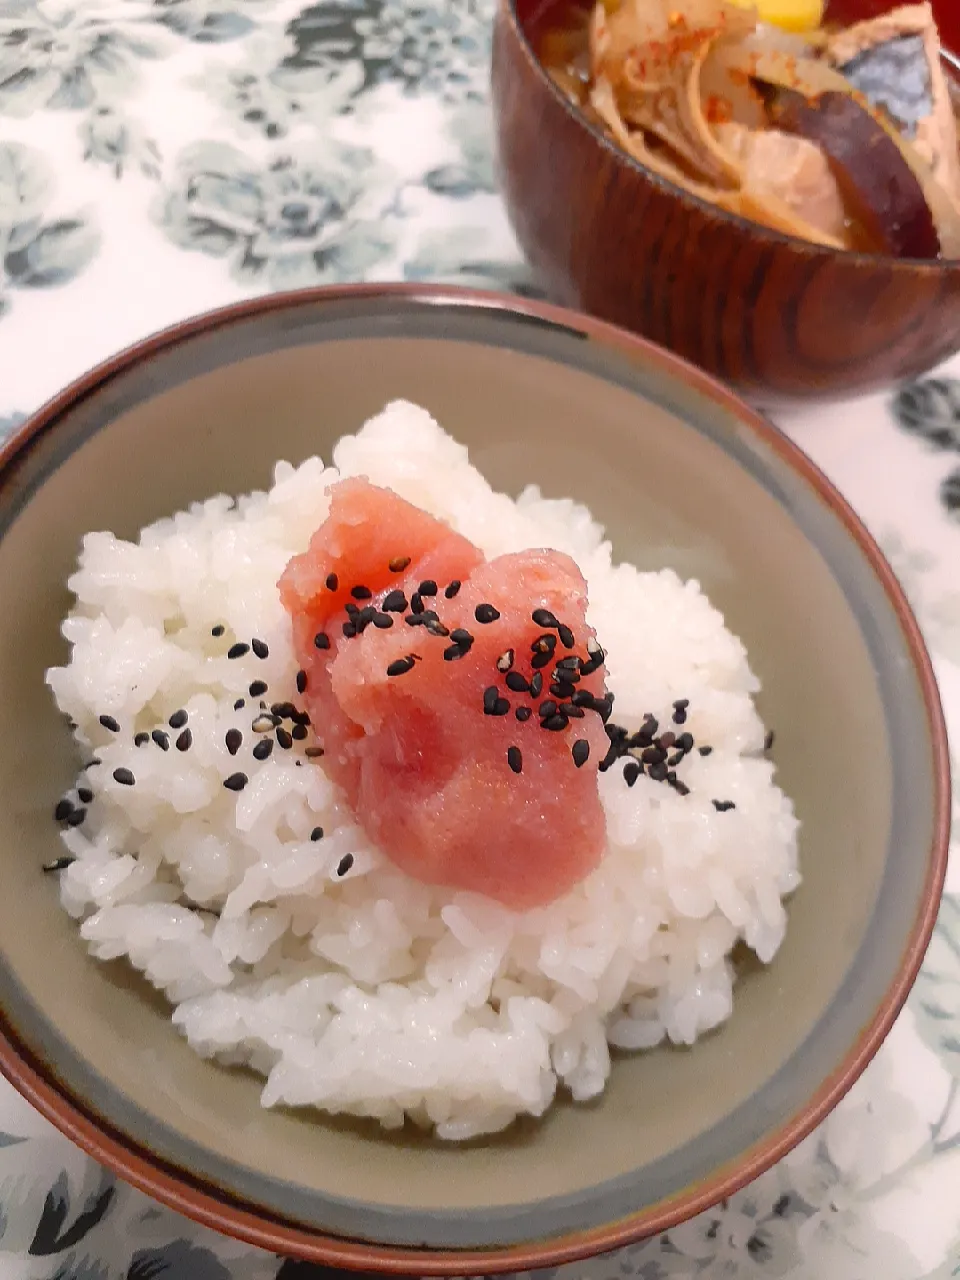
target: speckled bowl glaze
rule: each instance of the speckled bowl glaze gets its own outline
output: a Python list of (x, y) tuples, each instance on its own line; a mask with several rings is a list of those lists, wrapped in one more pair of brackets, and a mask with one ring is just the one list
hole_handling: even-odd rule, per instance
[[(453, 290), (367, 286), (265, 298), (187, 322), (126, 352), (73, 385), (31, 419), (0, 453), (0, 802), (5, 821), (0, 847), (0, 1066), (19, 1089), (72, 1139), (143, 1190), (201, 1221), (271, 1250), (360, 1269), (442, 1275), (536, 1268), (611, 1248), (674, 1224), (727, 1195), (779, 1158), (824, 1116), (859, 1074), (886, 1034), (913, 981), (933, 925), (945, 867), (949, 804), (945, 736), (931, 667), (904, 597), (872, 540), (828, 482), (792, 444), (722, 387), (668, 354), (603, 324), (552, 308)], [(789, 935), (773, 966), (744, 972), (732, 1021), (691, 1051), (664, 1049), (616, 1060), (607, 1094), (594, 1106), (559, 1103), (544, 1120), (463, 1149), (308, 1113), (262, 1111), (257, 1078), (199, 1060), (173, 1030), (164, 1003), (125, 969), (89, 959), (42, 868), (59, 850), (51, 808), (75, 767), (68, 733), (44, 685), (44, 669), (65, 659), (59, 624), (70, 603), (66, 587), (84, 531), (108, 527), (123, 536), (197, 498), (266, 485), (278, 457), (296, 461), (322, 451), (397, 395), (423, 403), (464, 443), (492, 482), (514, 492), (528, 481), (587, 502), (607, 525), (618, 557), (699, 577), (745, 643), (764, 686), (762, 713), (776, 729), (780, 777), (801, 815), (803, 886), (791, 902)]]

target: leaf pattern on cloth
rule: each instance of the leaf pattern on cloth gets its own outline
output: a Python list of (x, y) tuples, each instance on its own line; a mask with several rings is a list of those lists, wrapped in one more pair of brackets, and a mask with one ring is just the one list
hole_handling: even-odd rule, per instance
[(99, 243), (99, 233), (86, 215), (78, 213), (67, 217), (49, 217), (47, 211), (54, 186), (49, 166), (42, 154), (31, 148), (15, 143), (0, 143), (0, 315), (9, 304), (8, 290), (20, 288), (38, 288), (68, 283), (85, 268), (96, 253)]

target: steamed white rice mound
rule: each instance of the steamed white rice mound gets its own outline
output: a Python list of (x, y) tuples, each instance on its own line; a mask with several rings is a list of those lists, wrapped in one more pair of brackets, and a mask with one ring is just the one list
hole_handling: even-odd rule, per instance
[[(315, 457), (296, 468), (279, 462), (272, 490), (234, 500), (219, 496), (144, 529), (137, 544), (91, 532), (69, 584), (78, 602), (63, 626), (72, 661), (47, 679), (91, 766), (77, 781), (96, 793), (83, 825), (62, 832), (72, 862), (61, 876), (62, 901), (96, 958), (124, 957), (168, 996), (176, 1025), (199, 1054), (250, 1066), (266, 1077), (262, 1105), (306, 1105), (371, 1117), (392, 1129), (409, 1117), (446, 1140), (501, 1130), (519, 1113), (543, 1114), (561, 1085), (578, 1101), (601, 1094), (611, 1069), (610, 1049), (645, 1050), (665, 1040), (688, 1045), (730, 1017), (733, 1005), (732, 948), (741, 939), (766, 963), (783, 941), (786, 919), (781, 899), (797, 886), (797, 821), (763, 753), (765, 731), (752, 702), (758, 687), (743, 647), (695, 583), (614, 563), (602, 530), (584, 507), (527, 488), (516, 501), (492, 490), (461, 448), (422, 409), (399, 401), (335, 447), (331, 468)], [(255, 678), (269, 682), (268, 701), (296, 700), (296, 663), (276, 583), (290, 556), (302, 551), (328, 510), (327, 488), (340, 477), (363, 475), (441, 518), (492, 556), (531, 547), (551, 546), (576, 558), (589, 584), (589, 618), (606, 650), (615, 721), (633, 730), (648, 711), (667, 721), (674, 699), (690, 699), (688, 729), (713, 752), (688, 756), (680, 768), (689, 796), (643, 777), (628, 789), (619, 763), (599, 778), (609, 846), (595, 873), (552, 905), (519, 915), (483, 897), (425, 886), (396, 870), (368, 841), (338, 790), (299, 741), (259, 764), (251, 758), (256, 701), (246, 691)], [(133, 744), (134, 732), (163, 728), (180, 707), (189, 711), (190, 750)], [(256, 636), (268, 643), (269, 657), (226, 658), (229, 645)], [(239, 794), (222, 786), (239, 769), (251, 778)], [(224, 745), (230, 727), (245, 735), (236, 757)], [(117, 768), (132, 770), (135, 786), (115, 781)], [(734, 801), (737, 808), (717, 813), (714, 798)], [(101, 726), (102, 714), (116, 718), (120, 733)]]

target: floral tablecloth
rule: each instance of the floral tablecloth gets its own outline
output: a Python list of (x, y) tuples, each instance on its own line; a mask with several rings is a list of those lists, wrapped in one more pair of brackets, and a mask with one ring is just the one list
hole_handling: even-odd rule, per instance
[[(491, 0), (0, 0), (0, 437), (69, 380), (128, 343), (191, 313), (265, 291), (346, 280), (431, 279), (532, 292), (493, 183), (487, 87)], [(683, 1277), (830, 1280), (943, 1280), (960, 1276), (960, 840), (934, 941), (907, 1009), (874, 1064), (824, 1126), (774, 1170), (715, 1210), (651, 1242), (560, 1271), (570, 1278)], [(960, 742), (960, 361), (892, 397), (784, 417), (781, 424), (835, 480), (878, 537), (905, 585), (933, 651), (954, 736)], [(0, 1276), (68, 1279), (305, 1280), (323, 1270), (278, 1260), (195, 1226), (123, 1185), (75, 1149), (0, 1080)]]

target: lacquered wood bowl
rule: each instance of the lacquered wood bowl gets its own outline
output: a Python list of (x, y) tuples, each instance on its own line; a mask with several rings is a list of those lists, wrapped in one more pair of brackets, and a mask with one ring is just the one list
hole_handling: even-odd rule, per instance
[(960, 260), (921, 262), (832, 250), (771, 231), (711, 206), (647, 170), (612, 143), (561, 94), (537, 59), (529, 33), (544, 0), (498, 0), (494, 31), (492, 86), (500, 186), (518, 241), (551, 298), (630, 329), (669, 348), (766, 406), (855, 395), (920, 375), (960, 349)]

